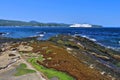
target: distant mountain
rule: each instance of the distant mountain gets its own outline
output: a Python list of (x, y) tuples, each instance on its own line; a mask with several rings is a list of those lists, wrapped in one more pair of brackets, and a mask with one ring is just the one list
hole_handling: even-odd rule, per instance
[(53, 27), (51, 26), (62, 27), (60, 26), (64, 27), (62, 26), (66, 27), (64, 26), (69, 26), (69, 24), (59, 23), (41, 23), (36, 21), (32, 21), (28, 22), (22, 21), (10, 20), (6, 20), (0, 19), (0, 26), (48, 26), (48, 27), (50, 26)]

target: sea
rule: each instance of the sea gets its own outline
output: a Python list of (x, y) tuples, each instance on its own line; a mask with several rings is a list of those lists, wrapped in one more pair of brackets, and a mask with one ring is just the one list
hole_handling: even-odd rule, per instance
[(30, 37), (39, 36), (38, 40), (46, 40), (50, 38), (51, 37), (55, 36), (59, 34), (68, 34), (73, 36), (77, 35), (80, 36), (85, 37), (101, 45), (106, 47), (111, 48), (117, 51), (120, 51), (120, 28), (78, 28), (62, 27), (8, 27), (10, 26), (6, 27), (2, 27), (1, 25), (0, 29), (0, 33), (4, 33), (0, 35), (0, 37), (16, 38), (25, 38)]

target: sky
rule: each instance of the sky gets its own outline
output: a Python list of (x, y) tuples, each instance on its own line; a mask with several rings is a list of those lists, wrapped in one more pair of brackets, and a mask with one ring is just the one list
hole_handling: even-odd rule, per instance
[(15, 20), (29, 21), (33, 20), (41, 22), (48, 22), (65, 23), (71, 23), (69, 24), (78, 23), (86, 23), (93, 24), (102, 25), (106, 27), (120, 27), (120, 0), (0, 0), (0, 19)]

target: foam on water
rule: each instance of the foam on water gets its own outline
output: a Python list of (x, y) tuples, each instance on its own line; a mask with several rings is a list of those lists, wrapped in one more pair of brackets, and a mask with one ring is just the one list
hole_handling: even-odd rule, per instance
[(97, 40), (93, 38), (91, 38), (85, 35), (80, 35), (80, 36), (88, 39), (92, 41), (96, 42)]

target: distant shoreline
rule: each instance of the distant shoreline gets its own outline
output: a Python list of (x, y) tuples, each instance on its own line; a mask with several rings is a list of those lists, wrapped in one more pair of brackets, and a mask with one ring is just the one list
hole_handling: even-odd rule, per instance
[(69, 26), (71, 24), (58, 23), (43, 23), (35, 21), (31, 21), (27, 22), (23, 21), (9, 20), (6, 20), (0, 19), (0, 26)]

